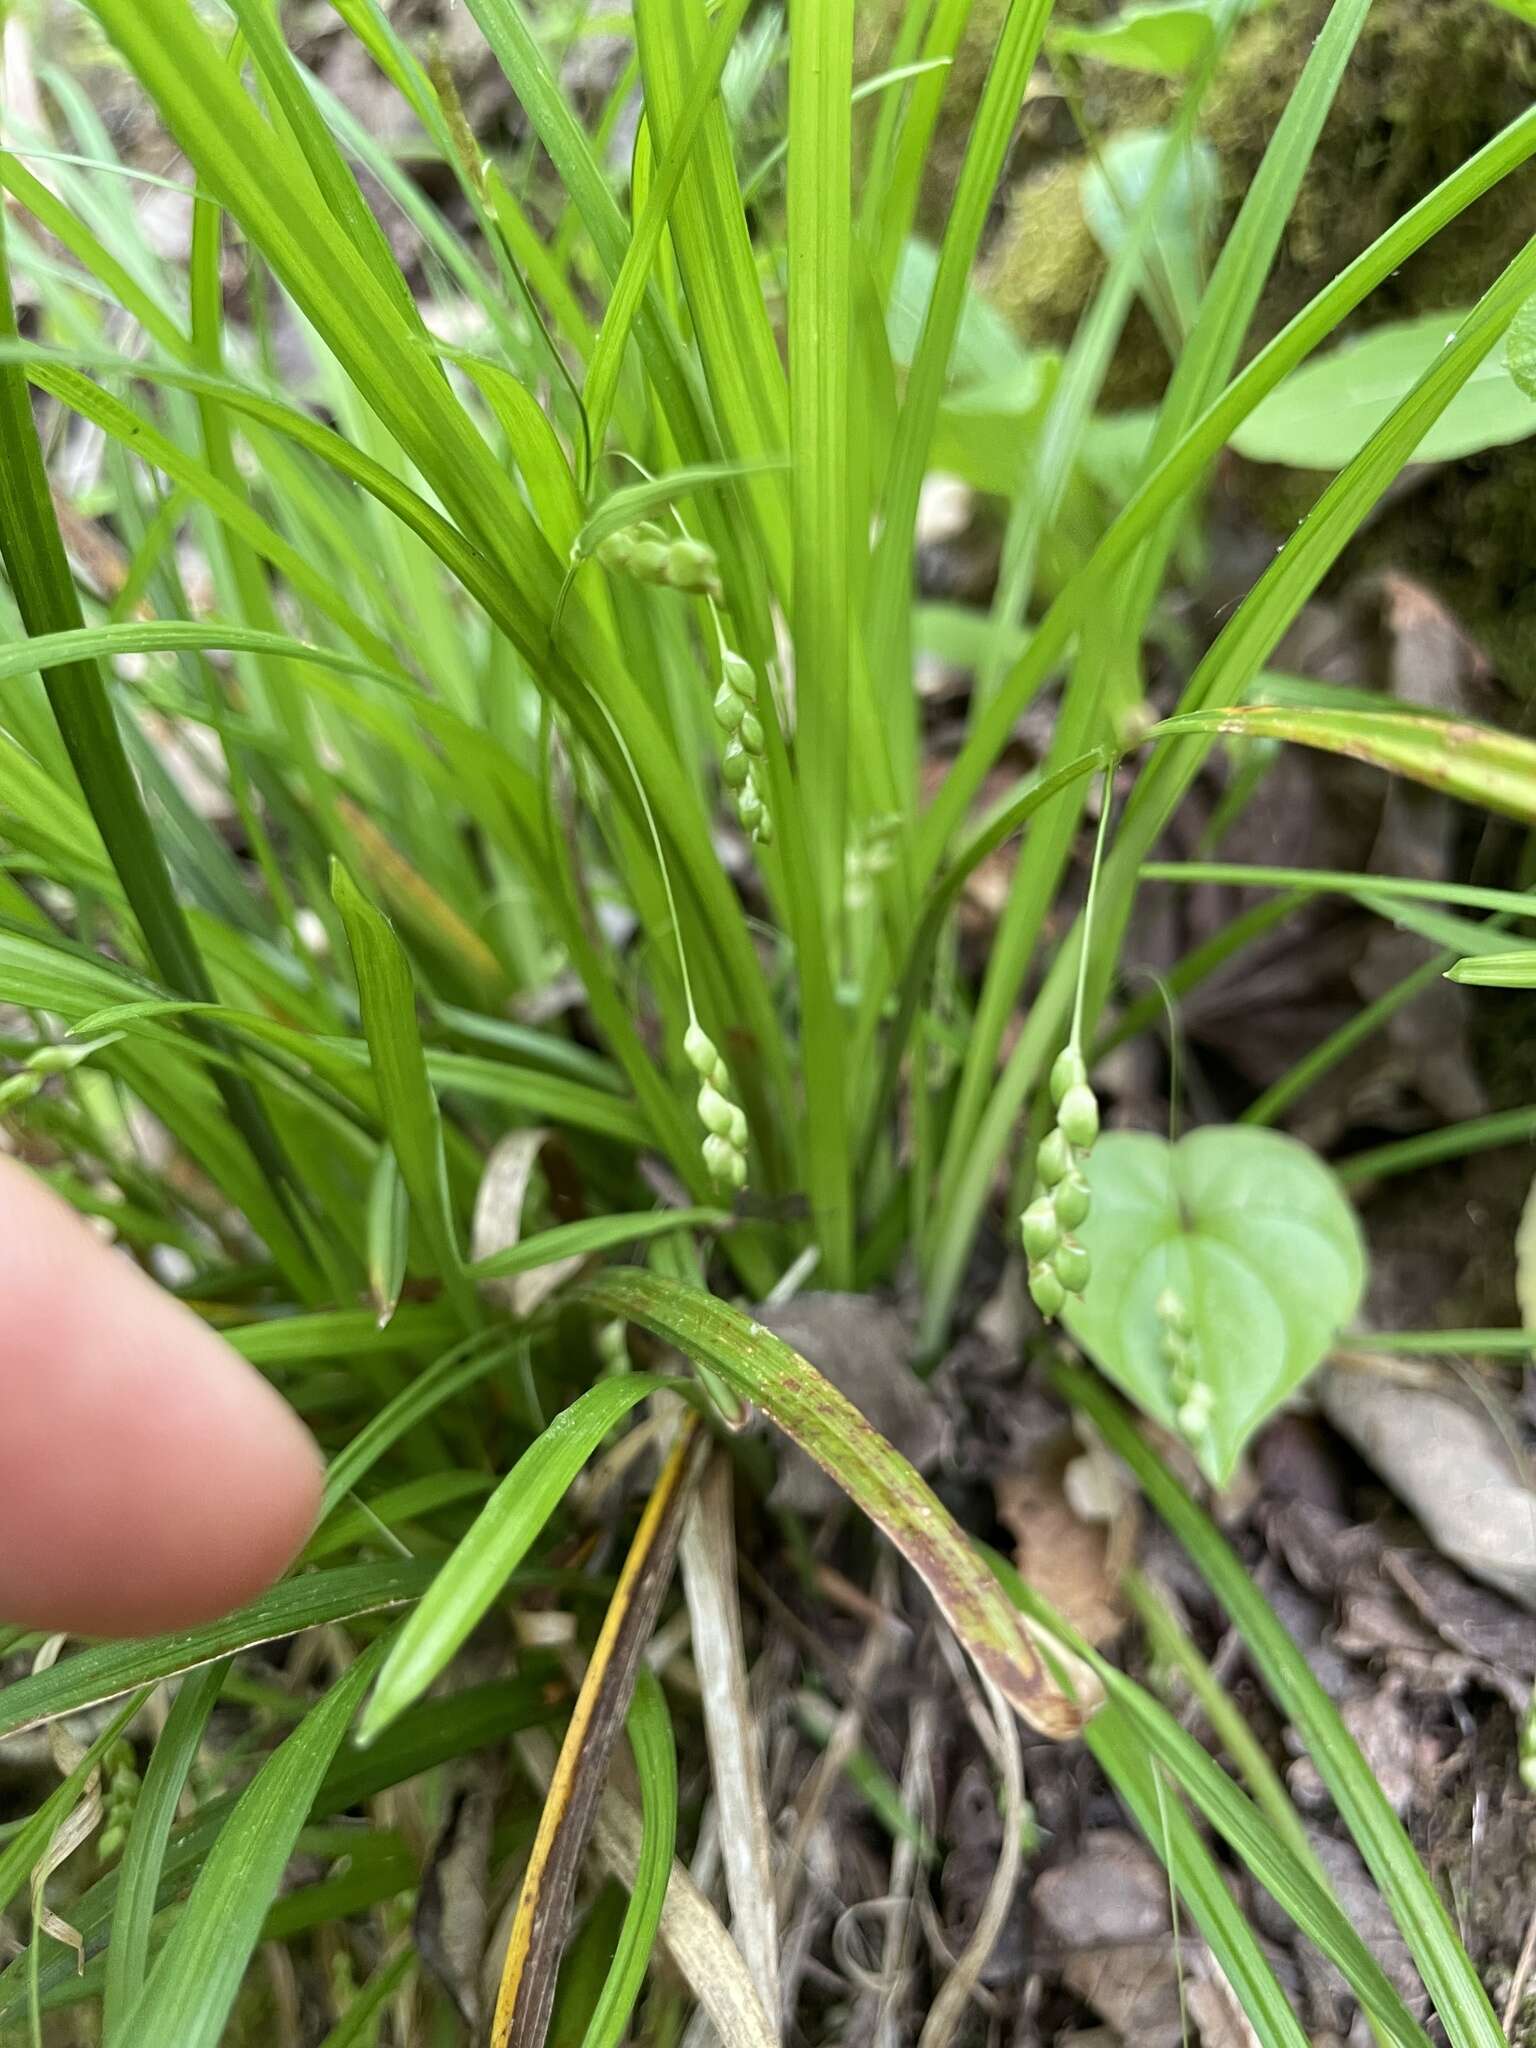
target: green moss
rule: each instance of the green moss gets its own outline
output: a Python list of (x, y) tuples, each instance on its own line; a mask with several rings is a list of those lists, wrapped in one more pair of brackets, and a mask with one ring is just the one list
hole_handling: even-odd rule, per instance
[[(1080, 201), (1078, 163), (1064, 160), (1049, 165), (1013, 186), (993, 254), (982, 266), (981, 282), (989, 298), (1027, 340), (1038, 346), (1066, 348), (1104, 271), (1104, 257), (1084, 218)], [(1105, 386), (1105, 401), (1112, 409), (1153, 403), (1163, 387), (1170, 366), (1166, 348), (1146, 307), (1136, 301)]]
[(1026, 337), (1037, 343), (1064, 347), (1104, 271), (1104, 258), (1087, 225), (1080, 202), (1079, 171), (1076, 161), (1058, 161), (1017, 184), (1009, 196), (994, 258), (988, 263), (983, 281), (992, 302)]

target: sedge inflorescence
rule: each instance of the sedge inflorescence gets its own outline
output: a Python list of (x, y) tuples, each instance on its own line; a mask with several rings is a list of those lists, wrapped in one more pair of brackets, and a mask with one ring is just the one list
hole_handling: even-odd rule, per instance
[(723, 594), (715, 551), (704, 542), (685, 535), (671, 535), (653, 522), (641, 521), (608, 535), (594, 550), (603, 567), (642, 582), (719, 601)]
[(716, 1182), (736, 1192), (746, 1186), (748, 1129), (744, 1110), (732, 1099), (730, 1073), (714, 1042), (695, 1020), (685, 1035), (684, 1054), (701, 1083), (697, 1098), (697, 1112), (706, 1132), (702, 1150), (705, 1164)]
[(1057, 1117), (1038, 1148), (1033, 1195), (1021, 1218), (1021, 1237), (1029, 1261), (1028, 1284), (1034, 1303), (1048, 1320), (1060, 1314), (1069, 1295), (1081, 1295), (1088, 1283), (1091, 1263), (1087, 1249), (1073, 1234), (1090, 1213), (1091, 1195), (1083, 1165), (1099, 1130), (1098, 1101), (1088, 1083), (1084, 1060), (1074, 1046), (1062, 1050), (1051, 1071), (1050, 1090)]
[(759, 845), (771, 843), (772, 820), (763, 797), (759, 774), (765, 753), (765, 735), (757, 707), (757, 680), (749, 662), (733, 650), (721, 649), (722, 680), (712, 703), (717, 726), (727, 735), (721, 763), (722, 778), (733, 794), (739, 821)]

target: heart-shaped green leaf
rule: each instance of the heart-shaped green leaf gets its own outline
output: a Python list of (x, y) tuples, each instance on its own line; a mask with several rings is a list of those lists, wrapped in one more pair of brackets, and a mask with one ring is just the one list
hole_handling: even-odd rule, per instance
[(1177, 1430), (1179, 1405), (1167, 1348), (1172, 1297), (1177, 1300), (1193, 1375), (1209, 1389), (1209, 1418), (1190, 1443), (1211, 1482), (1225, 1484), (1252, 1432), (1316, 1366), (1360, 1302), (1366, 1258), (1357, 1220), (1334, 1175), (1310, 1150), (1289, 1137), (1262, 1128), (1214, 1126), (1196, 1130), (1174, 1146), (1151, 1133), (1110, 1133), (1094, 1147), (1089, 1174), (1094, 1206), (1077, 1234), (1092, 1258), (1090, 1284), (1065, 1317), (1071, 1334), (1146, 1414)]

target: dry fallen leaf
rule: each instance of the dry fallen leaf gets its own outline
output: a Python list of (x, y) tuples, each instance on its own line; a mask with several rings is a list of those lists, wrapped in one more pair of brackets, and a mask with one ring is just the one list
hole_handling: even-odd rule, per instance
[[(1308, 1829), (1312, 1850), (1321, 1862), (1334, 1893), (1350, 1921), (1379, 1962), (1409, 2008), (1418, 2017), (1427, 2010), (1427, 1997), (1397, 1923), (1353, 1845), (1322, 1829)], [(1313, 1952), (1310, 1958), (1335, 1984), (1335, 1993), (1346, 2011), (1353, 2002), (1331, 1966)]]
[(1266, 1539), (1302, 1586), (1337, 1603), (1339, 1619), (1331, 1640), (1347, 1657), (1400, 1674), (1416, 1690), (1459, 1694), (1471, 1683), (1503, 1694), (1517, 1713), (1523, 1710), (1536, 1669), (1536, 1622), (1528, 1611), (1474, 1580), (1433, 1552), (1393, 1544), (1379, 1526), (1354, 1524), (1341, 1514), (1308, 1501), (1294, 1500), (1268, 1506), (1262, 1519)]
[(727, 1888), (732, 1908), (732, 1931), (767, 2011), (780, 2010), (779, 1943), (772, 1865), (772, 1835), (763, 1786), (762, 1727), (753, 1716), (737, 1586), (732, 1466), (728, 1453), (716, 1451), (703, 1475), (685, 1523), (679, 1552), (695, 1666), (698, 1671)]
[(1186, 1984), (1186, 1999), (1190, 2015), (1198, 2030), (1203, 2048), (1259, 2048), (1260, 2038), (1248, 2019), (1237, 1996), (1223, 1974), (1214, 1969), (1208, 1973), (1194, 1973)]
[(491, 1785), (482, 1782), (460, 1789), (433, 1846), (423, 1876), (413, 1920), (413, 1938), (424, 1963), (451, 1998), (466, 2026), (474, 2031), (480, 2025), (482, 2002), (481, 1980), (488, 1930), (488, 1871), (496, 1803)]
[[(782, 2048), (779, 2029), (764, 2009), (743, 1958), (710, 1903), (680, 1863), (674, 1863), (659, 1929), (661, 1943), (716, 2031), (723, 2048)], [(600, 1800), (590, 1839), (599, 1861), (627, 1887), (634, 1883), (640, 1859), (643, 1829), (640, 1813), (611, 1786)], [(547, 1788), (556, 1770), (556, 1751), (552, 1738), (543, 1730), (528, 1730), (514, 1739), (521, 1759), (537, 1783)]]
[(1043, 1873), (1033, 1888), (1033, 1907), (1054, 1941), (1067, 1951), (1061, 1977), (1123, 2040), (1144, 2048), (1178, 2048), (1183, 2032), (1178, 1972), (1170, 1927), (1167, 1877), (1155, 1859), (1129, 1832), (1107, 1829), (1084, 1834), (1077, 1856)]
[(1111, 1641), (1126, 1618), (1116, 1590), (1121, 1568), (1128, 1562), (1132, 1534), (1122, 1520), (1112, 1524), (1086, 1520), (1073, 1510), (1066, 1488), (1068, 1471), (1081, 1448), (1066, 1431), (1034, 1456), (1028, 1465), (1000, 1473), (993, 1481), (999, 1519), (1016, 1540), (1016, 1562), (1022, 1577), (1096, 1647)]
[(1436, 1548), (1466, 1571), (1526, 1607), (1536, 1609), (1536, 1495), (1490, 1416), (1449, 1393), (1417, 1386), (1372, 1371), (1335, 1369), (1319, 1377), (1316, 1393), (1327, 1417), (1416, 1515)]

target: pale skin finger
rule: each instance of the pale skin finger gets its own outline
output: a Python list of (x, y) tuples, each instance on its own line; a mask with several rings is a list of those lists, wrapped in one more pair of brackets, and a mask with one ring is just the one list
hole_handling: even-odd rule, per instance
[(0, 1156), (0, 1621), (102, 1636), (146, 1633), (206, 1621), (254, 1597), (285, 1570), (313, 1526), (322, 1486), (322, 1463), (313, 1439), (272, 1388), (194, 1315), (88, 1229), (65, 1204), (17, 1163)]

